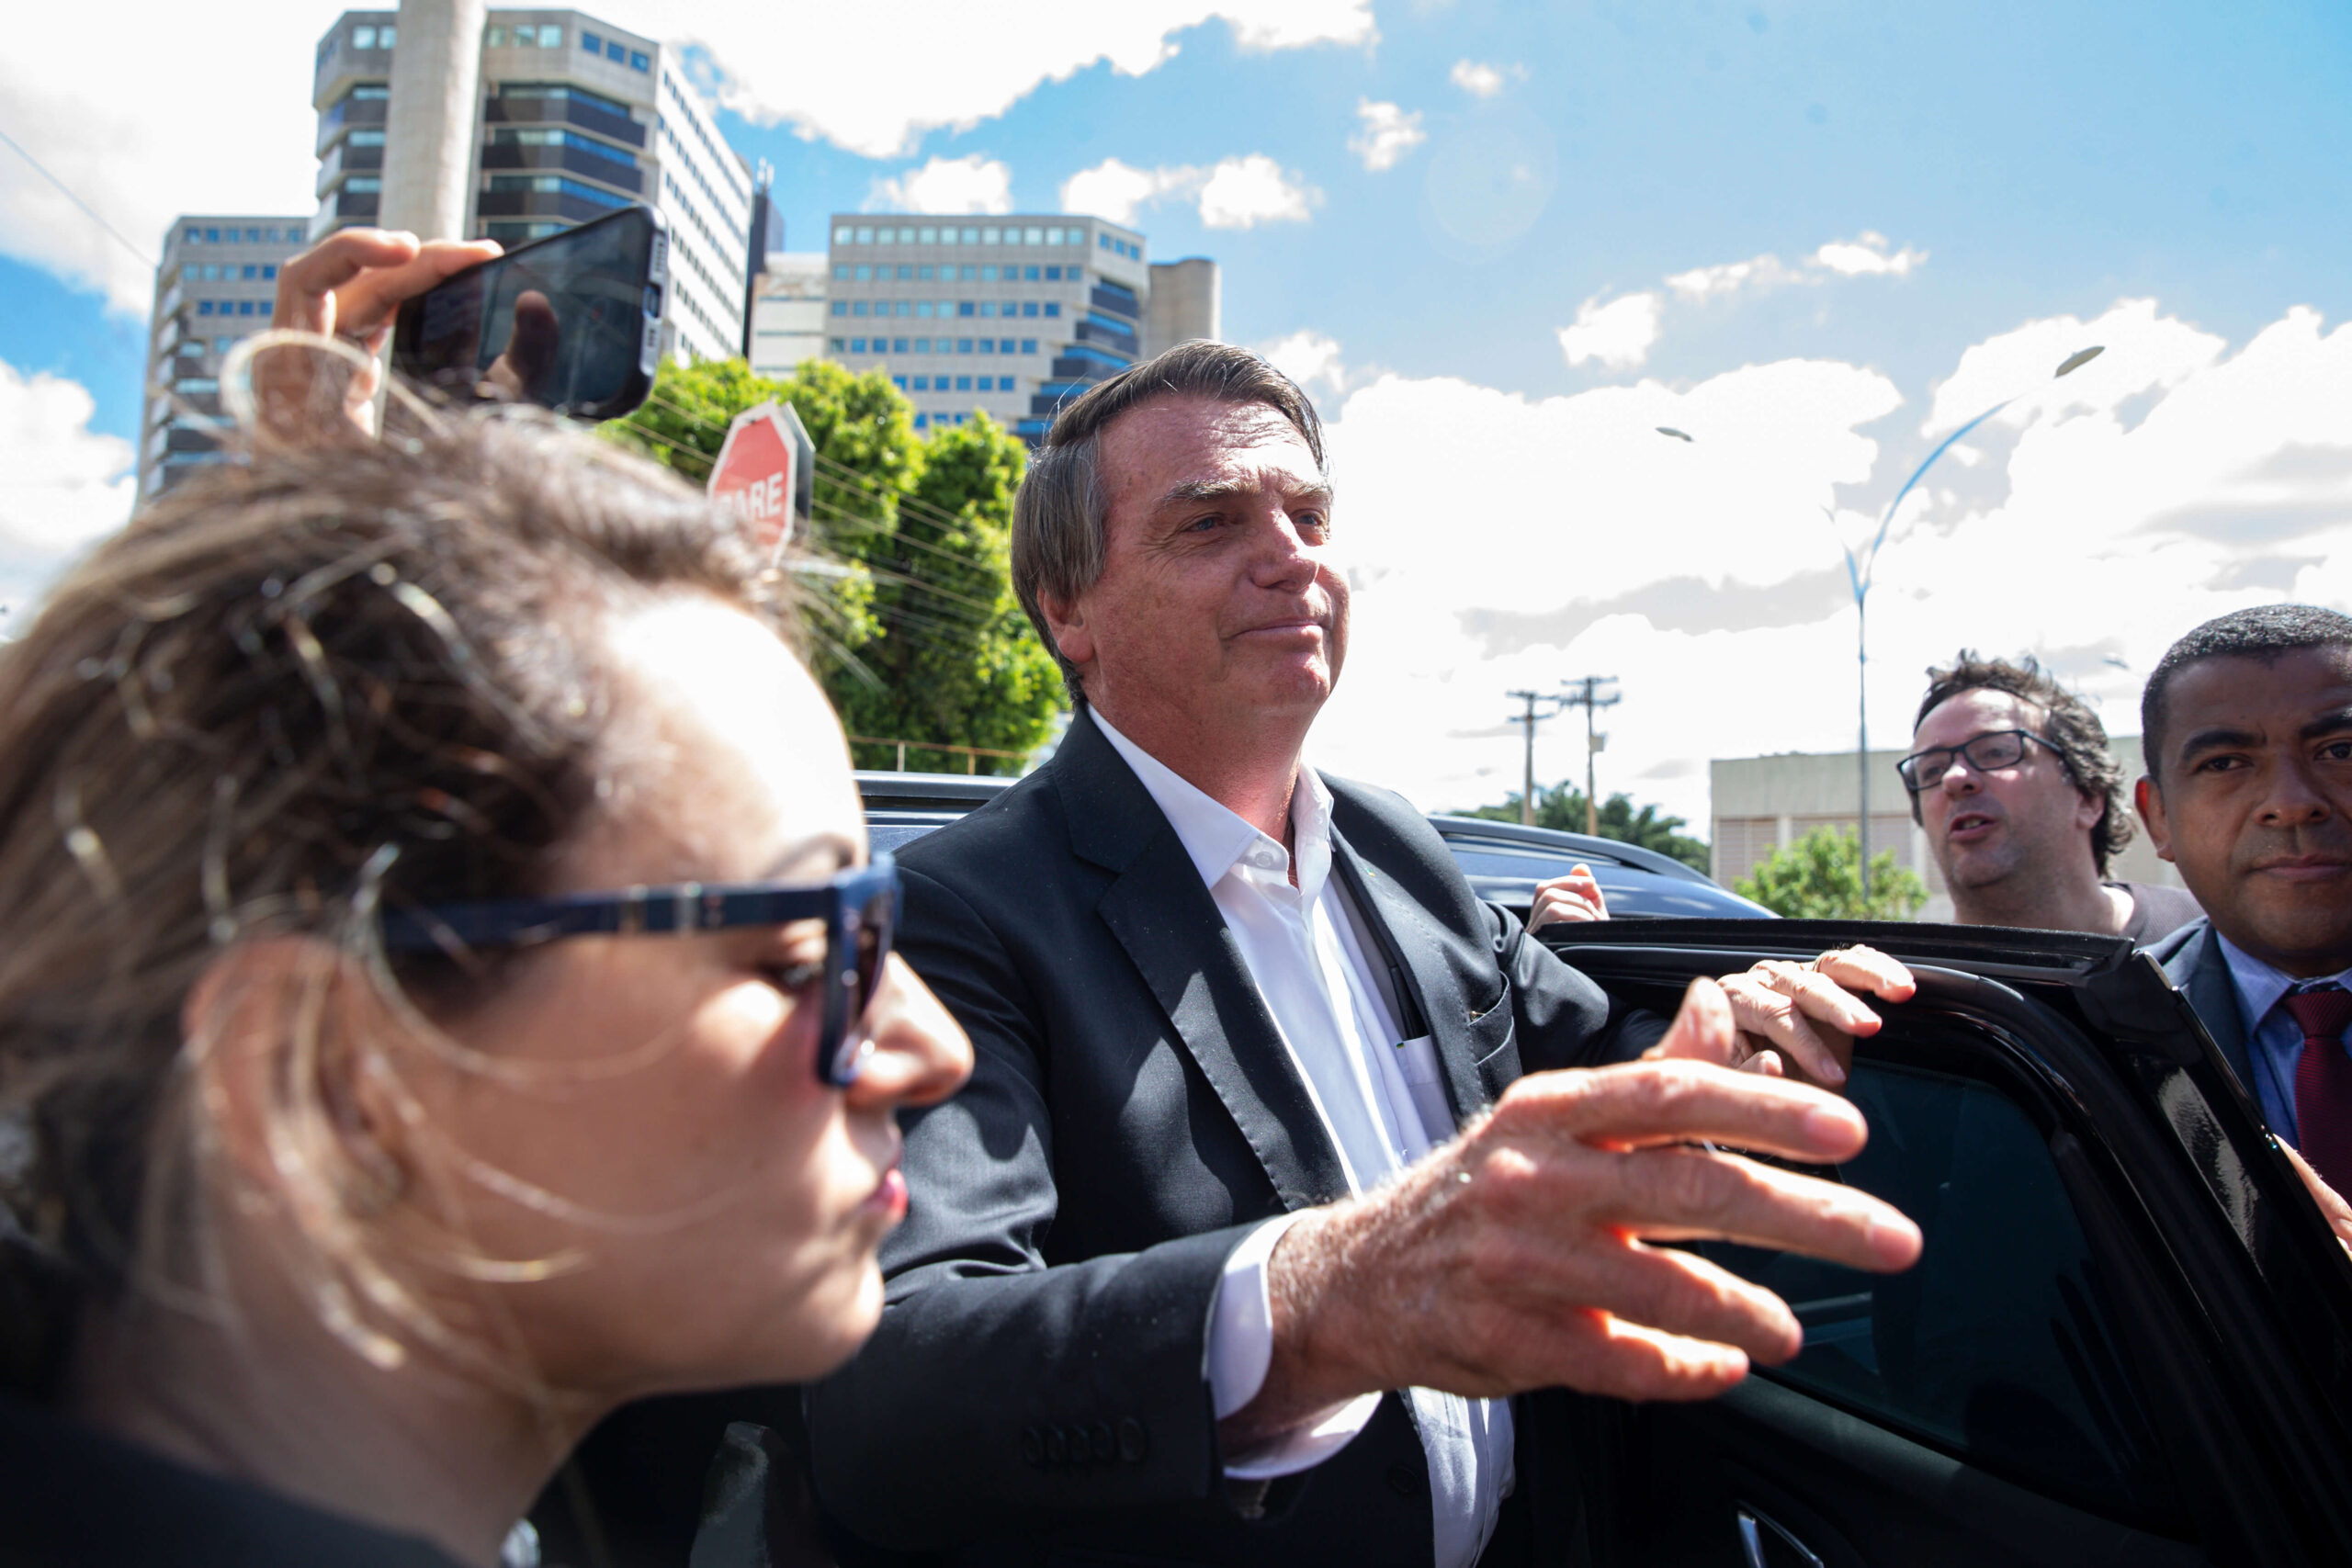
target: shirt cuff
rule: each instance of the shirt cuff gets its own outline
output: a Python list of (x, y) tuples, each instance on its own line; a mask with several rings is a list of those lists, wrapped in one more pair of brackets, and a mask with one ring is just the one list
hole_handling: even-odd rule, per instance
[[(1292, 1213), (1261, 1224), (1229, 1256), (1224, 1269), (1211, 1318), (1206, 1351), (1207, 1372), (1215, 1414), (1220, 1421), (1245, 1407), (1257, 1396), (1270, 1370), (1272, 1348), (1268, 1264), (1273, 1248), (1300, 1214)], [(1269, 1479), (1306, 1470), (1329, 1458), (1363, 1430), (1377, 1407), (1381, 1395), (1372, 1392), (1328, 1410), (1227, 1460), (1225, 1475), (1240, 1480)]]

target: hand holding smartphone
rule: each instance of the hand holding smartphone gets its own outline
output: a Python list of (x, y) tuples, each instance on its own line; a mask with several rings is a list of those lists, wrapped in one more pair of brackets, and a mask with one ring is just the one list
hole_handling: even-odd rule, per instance
[(400, 306), (393, 331), (392, 365), (402, 375), (451, 394), (534, 402), (578, 419), (599, 422), (628, 413), (649, 395), (659, 359), (661, 318), (667, 289), (668, 232), (661, 216), (647, 207), (632, 206), (460, 271)]

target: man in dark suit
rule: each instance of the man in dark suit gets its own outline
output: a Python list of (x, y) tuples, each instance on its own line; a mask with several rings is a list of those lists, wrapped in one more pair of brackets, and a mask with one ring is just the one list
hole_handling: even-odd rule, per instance
[(2137, 783), (2137, 804), (2159, 854), (2174, 863), (2208, 915), (2151, 948), (2259, 1103), (2275, 1133), (2333, 1190), (2352, 1192), (2352, 617), (2304, 605), (2271, 605), (2236, 613), (2202, 625), (2174, 644), (2152, 673), (2142, 700), (2143, 743), (2149, 773)]
[(1796, 1350), (1802, 1336), (1783, 1303), (1691, 1257), (1638, 1240), (1724, 1235), (1888, 1269), (1917, 1257), (1917, 1228), (1871, 1199), (1700, 1145), (1702, 1139), (1819, 1162), (1849, 1157), (1865, 1134), (1853, 1108), (1779, 1071), (1841, 1080), (1840, 1049), (1877, 1019), (1847, 987), (1907, 997), (1908, 975), (1866, 949), (1695, 986), (1672, 1025), (1634, 1018), (1471, 890), (1423, 817), (1395, 795), (1315, 773), (1302, 748), (1345, 656), (1348, 585), (1327, 563), (1331, 496), (1314, 410), (1294, 385), (1245, 351), (1195, 342), (1111, 379), (1064, 412), (1026, 476), (1014, 513), (1014, 583), (1080, 703), (1055, 759), (989, 807), (908, 848), (900, 948), (972, 1034), (978, 1066), (964, 1093), (906, 1124), (910, 1218), (885, 1247), (890, 1303), (869, 1348), (807, 1401), (815, 1483), (834, 1521), (864, 1542), (978, 1562), (1440, 1563), (1531, 1562), (1564, 1550), (1575, 1505), (1561, 1423), (1510, 1396), (1559, 1385), (1635, 1397), (1703, 1397)]

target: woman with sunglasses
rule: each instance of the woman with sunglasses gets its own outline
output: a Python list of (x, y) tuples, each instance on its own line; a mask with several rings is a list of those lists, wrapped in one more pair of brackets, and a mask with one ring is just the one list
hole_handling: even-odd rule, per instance
[(962, 1032), (888, 948), (896, 879), (871, 863), (839, 723), (793, 651), (749, 547), (682, 484), (601, 443), (511, 414), (455, 422), (410, 440), (261, 455), (174, 492), (73, 571), (0, 667), (0, 1561), (69, 1563), (489, 1563), (578, 1435), (618, 1403), (657, 1393), (807, 1380), (847, 1359), (878, 1319), (877, 1242), (905, 1210), (894, 1111), (951, 1093), (970, 1066)]

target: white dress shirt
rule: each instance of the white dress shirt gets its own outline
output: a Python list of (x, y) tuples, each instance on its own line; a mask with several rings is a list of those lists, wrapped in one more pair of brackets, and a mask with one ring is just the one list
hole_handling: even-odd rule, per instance
[[(1151, 757), (1096, 714), (1095, 722), (1164, 812), (1212, 895), (1340, 1158), (1351, 1193), (1369, 1191), (1452, 1135), (1456, 1128), (1430, 1037), (1402, 1041), (1369, 954), (1378, 951), (1332, 870), (1330, 793), (1312, 769), (1302, 764), (1290, 814), (1297, 863), (1295, 886), (1286, 848)], [(1510, 1405), (1417, 1388), (1405, 1391), (1427, 1458), (1431, 1486), (1436, 1568), (1471, 1568), (1513, 1483)], [(1212, 1316), (1206, 1359), (1214, 1406), (1220, 1420), (1245, 1406), (1261, 1388), (1271, 1362), (1272, 1336), (1265, 1264), (1292, 1215), (1260, 1226), (1229, 1258)], [(1250, 1480), (1292, 1473), (1321, 1462), (1362, 1431), (1378, 1404), (1377, 1393), (1363, 1396), (1227, 1464), (1227, 1475)]]

